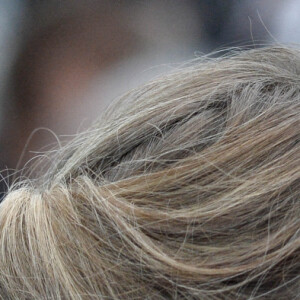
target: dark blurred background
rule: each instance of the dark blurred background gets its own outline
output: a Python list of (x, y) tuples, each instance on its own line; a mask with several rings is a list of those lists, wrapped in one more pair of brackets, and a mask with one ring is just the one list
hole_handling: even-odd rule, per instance
[(101, 117), (106, 106), (123, 93), (197, 56), (230, 47), (259, 47), (264, 44), (275, 43), (298, 43), (300, 39), (300, 0), (232, 0), (228, 1), (220, 0), (185, 1), (179, 0), (143, 0), (105, 1), (97, 0), (41, 1), (0, 0), (0, 167), (2, 171), (1, 192), (12, 182), (15, 169), (19, 170), (27, 166), (39, 152), (55, 146), (57, 139), (68, 140), (77, 132), (83, 131), (96, 119)]

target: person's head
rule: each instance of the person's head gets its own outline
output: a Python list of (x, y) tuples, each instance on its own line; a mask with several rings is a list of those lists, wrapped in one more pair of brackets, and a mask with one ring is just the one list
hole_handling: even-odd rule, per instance
[(0, 299), (257, 299), (299, 299), (300, 292), (300, 51), (281, 47), (269, 47), (200, 62), (157, 80), (127, 94), (121, 108), (115, 106), (107, 116), (87, 132), (78, 136), (66, 149), (59, 151), (52, 167), (41, 179), (24, 183), (17, 188), (12, 188), (0, 206)]

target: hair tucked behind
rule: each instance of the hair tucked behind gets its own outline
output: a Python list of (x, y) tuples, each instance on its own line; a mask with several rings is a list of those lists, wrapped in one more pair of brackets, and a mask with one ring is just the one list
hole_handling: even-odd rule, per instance
[(10, 191), (0, 206), (0, 299), (191, 299), (300, 299), (300, 51), (277, 46), (247, 51), (216, 59), (206, 59), (148, 84), (125, 95), (122, 106), (111, 109), (104, 118), (86, 133), (78, 135), (72, 143), (58, 153), (52, 167), (45, 176)]

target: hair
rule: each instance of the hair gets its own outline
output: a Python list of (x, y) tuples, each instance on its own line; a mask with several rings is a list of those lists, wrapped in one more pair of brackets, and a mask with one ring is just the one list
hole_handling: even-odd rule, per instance
[(220, 58), (208, 58), (192, 64), (130, 92), (86, 133), (80, 134), (64, 149), (57, 152), (56, 157), (46, 175), (36, 180), (26, 181), (11, 189), (0, 206), (0, 299), (207, 299), (300, 299), (300, 50), (278, 46), (270, 46), (264, 48), (232, 53)]

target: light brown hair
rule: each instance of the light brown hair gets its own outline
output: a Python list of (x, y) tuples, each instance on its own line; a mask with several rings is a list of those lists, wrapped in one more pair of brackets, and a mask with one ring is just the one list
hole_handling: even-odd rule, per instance
[(126, 104), (113, 108), (110, 113), (86, 133), (80, 135), (69, 145), (58, 153), (51, 169), (38, 180), (23, 183), (10, 191), (0, 206), (0, 299), (240, 299), (300, 299), (300, 52), (295, 49), (274, 46), (232, 54), (222, 58), (201, 61), (148, 84), (125, 95)]

